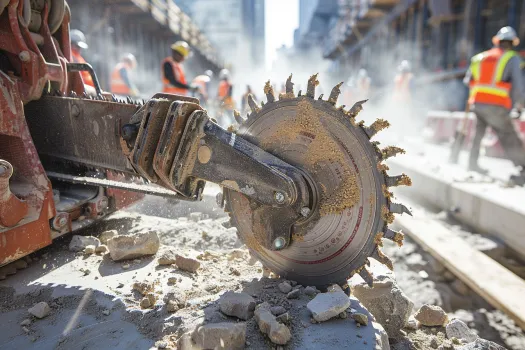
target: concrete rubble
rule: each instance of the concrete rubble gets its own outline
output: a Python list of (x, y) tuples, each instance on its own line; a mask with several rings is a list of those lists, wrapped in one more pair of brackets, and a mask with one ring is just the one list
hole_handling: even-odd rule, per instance
[(108, 240), (118, 235), (118, 234), (117, 230), (109, 230), (102, 232), (98, 237), (101, 243), (103, 244), (107, 244)]
[(285, 294), (289, 293), (292, 289), (292, 286), (286, 281), (285, 281), (278, 284), (278, 287), (281, 292)]
[(401, 336), (401, 329), (406, 326), (412, 311), (413, 303), (403, 292), (398, 286), (394, 279), (388, 276), (380, 276), (380, 279), (374, 280), (373, 288), (364, 282), (352, 285), (352, 294), (359, 299), (362, 304), (373, 314), (375, 318), (386, 330), (390, 338), (395, 338)]
[(495, 343), (484, 339), (478, 338), (475, 341), (462, 346), (457, 347), (454, 349), (459, 350), (506, 350), (506, 348)]
[(213, 323), (200, 326), (196, 328), (192, 334), (192, 339), (195, 344), (204, 349), (225, 349), (230, 350), (245, 349), (246, 329), (246, 323), (231, 323), (223, 322), (221, 323)]
[(32, 307), (28, 309), (28, 312), (32, 315), (39, 319), (40, 319), (44, 318), (50, 314), (51, 310), (50, 306), (45, 302), (39, 302)]
[(475, 341), (478, 337), (464, 322), (458, 319), (451, 320), (446, 326), (446, 334), (449, 339), (453, 338), (453, 337), (464, 341), (468, 343)]
[(267, 334), (269, 338), (274, 344), (283, 345), (289, 342), (291, 338), (291, 333), (288, 327), (283, 324), (278, 322), (275, 316), (270, 312), (271, 306), (266, 302), (258, 305), (255, 310), (255, 318), (258, 324), (259, 328), (262, 333)]
[(236, 317), (242, 320), (247, 320), (253, 317), (256, 304), (255, 300), (249, 294), (245, 293), (236, 293), (232, 291), (229, 291), (220, 296), (219, 301), (220, 311), (226, 315)]
[(314, 320), (318, 322), (323, 322), (328, 320), (337, 316), (344, 311), (351, 305), (350, 300), (346, 294), (339, 288), (339, 290), (335, 289), (331, 292), (317, 294), (307, 305), (308, 310), (312, 313)]
[(93, 246), (97, 247), (101, 244), (100, 240), (97, 238), (92, 236), (88, 236), (74, 235), (71, 240), (69, 246), (69, 250), (75, 252), (80, 252), (84, 250), (87, 246)]
[(438, 306), (425, 304), (418, 310), (414, 316), (416, 320), (420, 322), (423, 326), (445, 326), (448, 322), (448, 316), (442, 308)]
[(158, 235), (155, 231), (151, 231), (135, 236), (115, 236), (107, 241), (107, 245), (110, 253), (111, 259), (114, 261), (133, 259), (156, 254), (160, 245), (160, 241)]
[(159, 265), (168, 265), (175, 264), (176, 262), (176, 253), (175, 251), (170, 249), (165, 251), (160, 254), (157, 260)]
[(193, 273), (197, 271), (200, 267), (201, 263), (197, 260), (190, 257), (185, 256), (177, 254), (175, 262), (179, 270), (190, 272)]

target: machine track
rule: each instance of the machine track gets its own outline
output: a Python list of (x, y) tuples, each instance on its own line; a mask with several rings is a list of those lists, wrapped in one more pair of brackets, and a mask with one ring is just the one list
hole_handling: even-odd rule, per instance
[(342, 83), (335, 86), (326, 100), (322, 94), (315, 99), (315, 88), (318, 84), (317, 75), (310, 76), (305, 96), (300, 90), (295, 96), (291, 74), (286, 83), (286, 92), (276, 97), (271, 84), (267, 82), (264, 91), (268, 102), (258, 105), (250, 95), (248, 101), (251, 111), (245, 120), (237, 111), (234, 116), (239, 125), (235, 132), (240, 136), (302, 170), (311, 177), (312, 183), (316, 184), (312, 194), (317, 203), (303, 221), (296, 223), (292, 229), (290, 247), (280, 251), (264, 249), (258, 242), (251, 230), (252, 215), (257, 204), (241, 193), (225, 189), (222, 197), (232, 225), (236, 227), (240, 238), (265, 267), (281, 277), (295, 280), (300, 284), (324, 287), (335, 282), (344, 286), (348, 278), (357, 273), (371, 286), (374, 280), (367, 266), (371, 257), (392, 269), (392, 262), (381, 250), (383, 238), (390, 239), (401, 246), (404, 234), (390, 230), (388, 226), (394, 219), (394, 214), (411, 213), (403, 204), (393, 202), (389, 187), (402, 185), (411, 186), (411, 179), (404, 174), (392, 177), (387, 174), (388, 168), (383, 162), (388, 158), (405, 151), (400, 148), (392, 146), (380, 149), (378, 142), (369, 141), (375, 134), (390, 125), (386, 120), (379, 119), (369, 126), (355, 120), (366, 100), (357, 102), (347, 111), (344, 106), (336, 106)]

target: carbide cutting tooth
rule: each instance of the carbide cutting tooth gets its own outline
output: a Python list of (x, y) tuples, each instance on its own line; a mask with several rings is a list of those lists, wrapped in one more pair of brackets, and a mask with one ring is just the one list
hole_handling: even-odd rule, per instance
[(127, 96), (126, 100), (127, 98), (127, 101), (128, 104), (133, 104), (134, 103), (133, 99), (129, 96)]
[(385, 160), (398, 154), (404, 154), (405, 152), (405, 150), (399, 147), (393, 146), (388, 146), (381, 150), (381, 157), (384, 161)]
[(341, 92), (340, 88), (343, 84), (345, 82), (342, 82), (334, 86), (331, 92), (329, 97), (328, 102), (334, 105), (337, 103), (337, 100)]
[(238, 124), (243, 124), (245, 120), (242, 118), (240, 112), (236, 110), (234, 110), (233, 113), (235, 119)]
[(292, 74), (290, 74), (286, 81), (285, 86), (285, 90), (286, 94), (292, 94), (294, 93), (293, 89), (294, 83), (292, 81)]
[(358, 114), (363, 108), (362, 105), (368, 101), (368, 99), (364, 100), (362, 100), (355, 103), (354, 104), (351, 108), (348, 113), (351, 118), (355, 118)]
[(115, 95), (113, 93), (111, 96), (112, 102), (117, 102), (117, 99)]
[(386, 185), (389, 187), (401, 186), (402, 185), (407, 186), (411, 186), (412, 184), (410, 177), (403, 173), (402, 175), (392, 176), (387, 176), (385, 179)]
[(87, 98), (88, 96), (89, 95), (85, 92), (83, 92), (82, 95), (83, 98)]
[(274, 92), (273, 87), (270, 82), (270, 80), (268, 80), (265, 84), (264, 88), (264, 92), (267, 98), (268, 103), (271, 103), (275, 101), (275, 96)]
[(255, 101), (253, 96), (254, 95), (250, 94), (248, 96), (248, 103), (253, 114), (258, 112), (260, 108), (259, 107)]
[(373, 278), (371, 274), (365, 266), (364, 266), (359, 270), (359, 274), (364, 281), (371, 287), (373, 286)]
[(397, 232), (387, 228), (385, 234), (384, 232), (384, 237), (394, 242), (399, 246), (401, 246), (403, 245), (404, 235), (402, 232)]
[(318, 98), (318, 100), (323, 100), (323, 98), (324, 94), (320, 94)]
[(77, 97), (77, 95), (75, 91), (71, 91), (70, 93), (70, 97)]
[(392, 213), (401, 214), (405, 213), (411, 216), (412, 216), (412, 214), (408, 208), (404, 205), (399, 203), (390, 203), (389, 206), (389, 211)]
[(380, 248), (376, 246), (376, 248), (372, 254), (371, 257), (373, 258), (384, 265), (392, 271), (393, 271), (393, 264), (389, 257), (384, 254), (380, 249)]
[(371, 127), (365, 127), (364, 129), (369, 138), (371, 138), (375, 135), (380, 131), (390, 126), (389, 122), (383, 119), (377, 119), (377, 120), (373, 122), (370, 126)]
[(54, 96), (61, 96), (62, 95), (61, 91), (57, 89), (58, 90), (54, 90)]
[(319, 82), (317, 79), (318, 73), (317, 73), (313, 75), (308, 79), (308, 80), (306, 96), (312, 98), (312, 100), (315, 96), (315, 89)]

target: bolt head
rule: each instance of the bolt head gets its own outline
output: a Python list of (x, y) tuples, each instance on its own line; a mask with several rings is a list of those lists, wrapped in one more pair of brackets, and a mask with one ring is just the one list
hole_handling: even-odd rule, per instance
[(24, 50), (25, 51), (20, 52), (19, 55), (19, 59), (23, 62), (27, 62), (29, 61), (31, 57), (30, 58), (30, 54), (29, 52)]
[(58, 223), (59, 227), (64, 227), (67, 223), (68, 221), (66, 217), (65, 216), (61, 216), (63, 217), (59, 218)]
[(275, 248), (275, 249), (279, 250), (283, 248), (285, 248), (284, 247), (286, 243), (285, 239), (283, 237), (279, 237), (274, 240), (273, 244)]
[(301, 210), (301, 214), (303, 217), (307, 217), (310, 213), (311, 212), (310, 208), (306, 207), (302, 207)]
[(285, 200), (285, 195), (281, 192), (275, 192), (274, 196), (274, 200), (275, 199), (277, 203), (283, 203)]

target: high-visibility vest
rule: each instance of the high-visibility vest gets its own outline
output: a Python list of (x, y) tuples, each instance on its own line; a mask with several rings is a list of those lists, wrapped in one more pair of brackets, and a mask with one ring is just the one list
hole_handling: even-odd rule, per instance
[(223, 107), (228, 109), (232, 109), (236, 106), (234, 106), (233, 97), (229, 96), (231, 85), (228, 81), (224, 80), (221, 80), (218, 87), (218, 95), (219, 99), (223, 101)]
[(129, 72), (131, 68), (130, 64), (126, 62), (121, 62), (116, 65), (111, 75), (110, 88), (111, 92), (115, 94), (127, 95), (131, 94), (131, 89), (122, 78), (120, 71), (124, 69)]
[[(80, 71), (82, 78), (84, 84), (87, 85), (94, 87), (94, 84), (91, 76), (89, 72), (87, 71)], [(72, 59), (74, 63), (87, 63), (84, 59), (80, 54), (81, 53), (75, 50), (71, 50), (72, 55)]]
[(171, 64), (173, 72), (175, 76), (176, 80), (184, 84), (187, 84), (185, 76), (184, 71), (180, 63), (174, 61), (172, 57), (167, 57), (162, 61), (161, 68), (161, 73), (163, 85), (163, 92), (168, 93), (182, 95), (187, 95), (189, 90), (173, 86), (165, 76), (164, 73), (164, 66), (167, 61)]
[(413, 73), (408, 73), (406, 74), (399, 74), (395, 76), (394, 83), (394, 95), (393, 93), (394, 100), (400, 102), (405, 101), (409, 101), (411, 96), (410, 95), (410, 84), (413, 77)]
[(210, 82), (210, 77), (206, 75), (200, 75), (196, 77), (195, 77), (192, 83), (198, 87), (199, 91), (199, 92), (204, 98), (208, 98), (207, 84)]
[(512, 57), (518, 56), (516, 52), (511, 50), (507, 51), (497, 48), (483, 52), (475, 56), (471, 59), (470, 69), (472, 76), (470, 84), (469, 104), (473, 104), (477, 103), (495, 105), (504, 107), (508, 109), (512, 108), (512, 101), (510, 95), (510, 91), (512, 86), (511, 82), (506, 82), (502, 81), (503, 73), (507, 64)]

